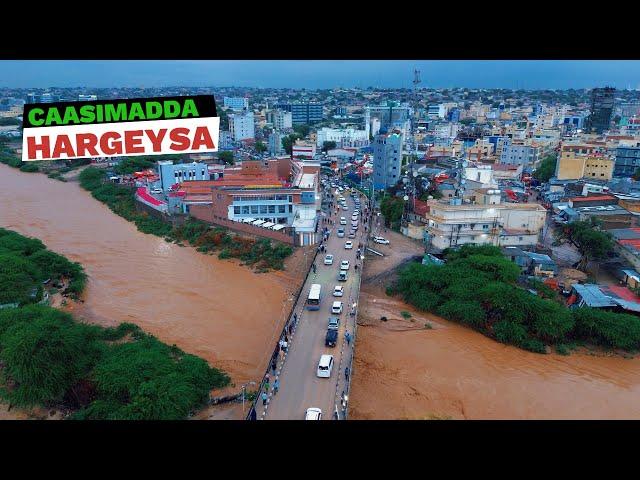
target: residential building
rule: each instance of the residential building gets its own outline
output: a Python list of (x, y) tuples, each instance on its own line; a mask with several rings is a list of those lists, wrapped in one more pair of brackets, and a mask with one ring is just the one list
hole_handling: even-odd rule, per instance
[(574, 180), (584, 178), (589, 178), (608, 181), (612, 179), (613, 175), (615, 160), (611, 157), (602, 153), (598, 146), (581, 144), (564, 144), (562, 148), (556, 166), (555, 176), (559, 180)]
[(233, 148), (234, 139), (232, 133), (229, 131), (220, 130), (219, 137), (219, 148), (222, 149), (229, 149)]
[(390, 130), (396, 128), (400, 129), (406, 139), (410, 131), (410, 120), (412, 112), (411, 108), (407, 106), (399, 106), (392, 102), (387, 102), (386, 104), (375, 106), (369, 106), (365, 107), (365, 126), (370, 123), (372, 118), (377, 118), (380, 122), (380, 129)]
[(285, 152), (282, 142), (282, 140), (286, 136), (278, 131), (273, 131), (269, 136), (269, 151), (268, 149), (270, 155), (275, 156), (283, 155)]
[(236, 142), (244, 140), (255, 139), (255, 130), (254, 115), (252, 111), (247, 111), (240, 113), (229, 114), (229, 126), (231, 134)]
[(33, 103), (52, 103), (60, 101), (60, 95), (56, 95), (49, 93), (37, 94), (33, 93), (29, 93), (26, 99), (26, 103), (32, 104)]
[(295, 140), (297, 141), (292, 145), (292, 157), (294, 160), (297, 159), (313, 160), (316, 154), (316, 144), (299, 140)]
[(399, 181), (401, 174), (403, 139), (403, 134), (397, 130), (390, 133), (381, 133), (375, 137), (373, 145), (374, 164), (373, 171), (373, 183), (375, 189), (385, 189), (394, 185)]
[(538, 243), (546, 218), (546, 209), (537, 203), (504, 203), (500, 201), (499, 190), (484, 189), (477, 192), (476, 201), (462, 202), (460, 198), (453, 198), (447, 201), (432, 200), (428, 202), (430, 208), (426, 215), (427, 223), (425, 227), (427, 240), (432, 248), (439, 251), (449, 247), (466, 244), (492, 244), (498, 246), (534, 246)]
[(303, 124), (309, 124), (322, 121), (323, 117), (323, 108), (321, 104), (317, 103), (283, 103), (275, 105), (275, 108), (292, 113), (292, 125)]
[(365, 130), (358, 130), (351, 128), (339, 129), (326, 127), (318, 130), (317, 133), (316, 144), (318, 148), (322, 148), (325, 142), (335, 142), (337, 147), (365, 147), (369, 145), (369, 133)]
[(615, 88), (607, 87), (602, 88), (594, 88), (591, 92), (591, 103), (590, 114), (587, 120), (586, 130), (590, 133), (602, 133), (606, 130), (609, 130), (614, 106), (614, 100)]
[(540, 160), (539, 156), (540, 150), (537, 146), (534, 146), (523, 141), (513, 141), (504, 147), (499, 163), (517, 165), (522, 165), (526, 168), (535, 168)]
[(292, 113), (277, 109), (275, 110), (270, 110), (266, 112), (266, 122), (272, 124), (273, 128), (277, 131), (283, 131), (292, 128)]
[(168, 192), (173, 185), (183, 182), (201, 180), (209, 180), (210, 176), (207, 164), (197, 162), (181, 164), (175, 164), (171, 161), (159, 161), (157, 164), (160, 184), (163, 191)]
[(232, 109), (237, 111), (248, 110), (249, 106), (248, 102), (248, 98), (240, 97), (224, 97), (223, 102), (224, 107)]
[(629, 177), (633, 175), (638, 168), (640, 168), (640, 144), (637, 146), (619, 146), (616, 150), (614, 171), (613, 175), (617, 177)]

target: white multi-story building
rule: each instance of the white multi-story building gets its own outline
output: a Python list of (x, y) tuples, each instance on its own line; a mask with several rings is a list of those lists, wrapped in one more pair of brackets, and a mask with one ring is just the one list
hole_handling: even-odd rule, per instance
[(369, 145), (369, 133), (365, 130), (358, 130), (351, 128), (342, 129), (326, 128), (326, 127), (318, 130), (316, 143), (317, 147), (322, 148), (325, 142), (335, 142), (337, 147), (365, 147)]
[(310, 143), (304, 142), (297, 140), (295, 144), (292, 147), (292, 158), (297, 159), (302, 158), (306, 160), (311, 160), (315, 157), (316, 153), (316, 146), (314, 143)]
[(283, 130), (292, 128), (292, 113), (281, 110), (270, 110), (266, 112), (266, 121), (272, 124), (274, 129), (278, 131), (283, 131)]
[(539, 147), (527, 144), (523, 142), (512, 142), (512, 143), (504, 147), (500, 158), (500, 164), (522, 165), (526, 168), (535, 168), (540, 160), (539, 155), (540, 151)]
[(251, 139), (255, 139), (255, 132), (254, 115), (252, 111), (247, 111), (242, 113), (237, 113), (229, 115), (229, 125), (230, 131), (235, 141)]
[(465, 244), (490, 244), (498, 246), (533, 246), (537, 244), (545, 222), (547, 210), (540, 205), (533, 203), (500, 203), (500, 190), (494, 189), (480, 189), (475, 191), (476, 200), (461, 204), (461, 199), (452, 199), (448, 201), (429, 200), (429, 210), (426, 214), (425, 237), (434, 249), (439, 250)]
[(239, 111), (248, 109), (248, 98), (240, 97), (224, 97), (223, 104), (225, 108), (230, 108), (233, 110), (237, 110)]

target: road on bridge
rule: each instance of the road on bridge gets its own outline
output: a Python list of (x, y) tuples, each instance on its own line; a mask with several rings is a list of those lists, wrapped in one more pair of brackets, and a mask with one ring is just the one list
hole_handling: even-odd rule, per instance
[[(325, 244), (325, 252), (318, 254), (316, 261), (316, 272), (310, 271), (294, 310), (298, 316), (298, 323), (285, 359), (279, 372), (279, 391), (269, 398), (264, 419), (304, 419), (307, 408), (316, 407), (322, 410), (323, 420), (333, 420), (337, 408), (342, 419), (342, 394), (347, 388), (345, 368), (351, 364), (354, 342), (348, 344), (344, 335), (347, 330), (353, 338), (356, 316), (350, 314), (353, 304), (358, 302), (360, 277), (362, 270), (362, 257), (356, 258), (358, 245), (366, 241), (365, 225), (369, 230), (370, 226), (365, 220), (366, 197), (361, 196), (362, 208), (359, 218), (359, 226), (354, 239), (348, 238), (354, 206), (354, 199), (345, 192), (348, 210), (344, 211), (341, 206), (336, 214), (336, 202), (329, 218), (336, 222), (332, 225), (319, 224), (319, 231), (326, 226), (330, 229), (330, 235)], [(330, 316), (340, 317), (338, 341), (335, 347), (326, 347), (324, 343)], [(319, 360), (322, 354), (334, 355), (334, 365), (330, 378), (319, 378), (316, 374)], [(320, 309), (313, 311), (304, 308), (312, 284), (322, 284)], [(338, 281), (341, 260), (348, 260), (350, 264), (346, 283)], [(334, 301), (343, 301), (343, 312), (339, 315), (333, 315), (330, 310)], [(341, 298), (332, 296), (336, 285), (344, 286), (344, 294)], [(333, 254), (333, 265), (324, 265), (325, 254)], [(265, 411), (260, 397), (255, 405), (259, 413)], [(345, 235), (342, 239), (336, 235), (339, 227), (345, 228)], [(344, 249), (347, 241), (353, 242), (353, 249)], [(340, 217), (345, 217), (348, 225), (339, 225)]]

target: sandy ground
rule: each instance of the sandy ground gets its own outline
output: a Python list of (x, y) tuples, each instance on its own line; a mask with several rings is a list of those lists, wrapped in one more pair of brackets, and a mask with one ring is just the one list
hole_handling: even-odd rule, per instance
[[(384, 259), (369, 257), (365, 269), (365, 282), (362, 289), (356, 355), (352, 386), (350, 419), (640, 419), (640, 407), (637, 400), (640, 391), (640, 358), (629, 359), (618, 356), (595, 353), (573, 353), (569, 356), (536, 354), (498, 343), (472, 330), (424, 312), (419, 312), (399, 299), (386, 296), (384, 292), (393, 265), (421, 252), (419, 244), (391, 232), (381, 233), (391, 241), (390, 246), (377, 246), (380, 251), (389, 251), (390, 256)], [(411, 312), (411, 319), (402, 318), (401, 311)]]

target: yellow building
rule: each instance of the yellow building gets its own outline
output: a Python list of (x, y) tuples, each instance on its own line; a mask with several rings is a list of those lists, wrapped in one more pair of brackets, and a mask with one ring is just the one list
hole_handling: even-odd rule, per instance
[(614, 166), (615, 162), (613, 158), (597, 153), (576, 153), (572, 151), (563, 151), (558, 161), (556, 172), (557, 180), (572, 180), (584, 178), (588, 178), (608, 181), (612, 179)]

